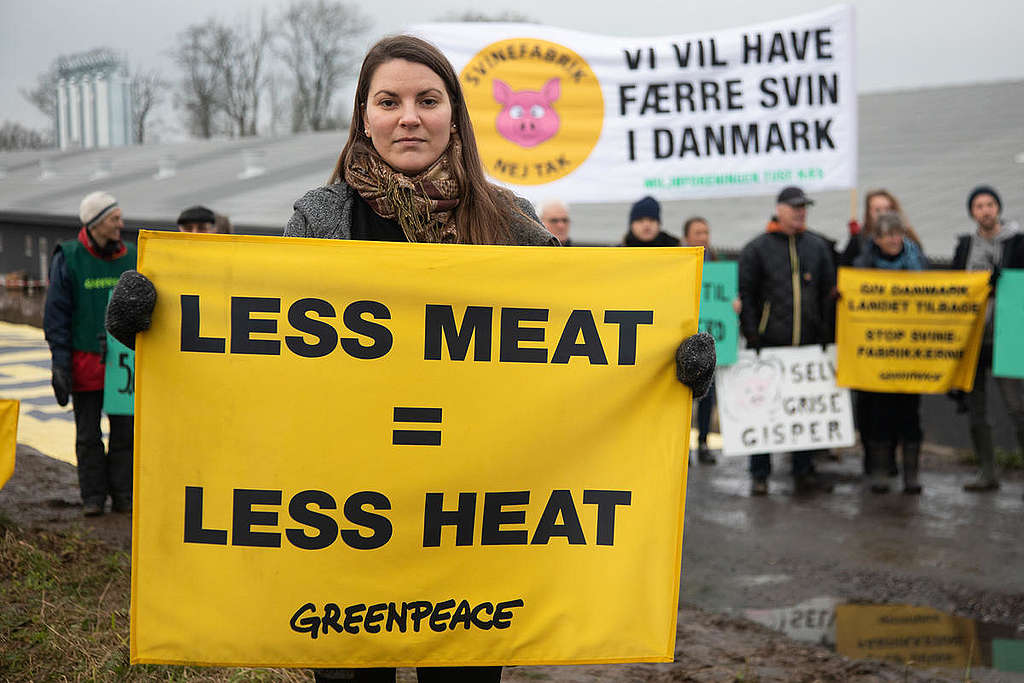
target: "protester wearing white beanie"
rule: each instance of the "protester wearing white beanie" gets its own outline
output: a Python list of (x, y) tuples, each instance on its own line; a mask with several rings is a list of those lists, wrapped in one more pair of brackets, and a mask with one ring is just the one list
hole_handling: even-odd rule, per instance
[(81, 200), (79, 211), (82, 226), (76, 238), (62, 242), (56, 247), (51, 260), (43, 324), (46, 338), (51, 350), (52, 387), (59, 406), (65, 406), (71, 399), (75, 416), (77, 465), (84, 515), (91, 516), (103, 514), (109, 497), (114, 511), (129, 513), (132, 507), (133, 420), (131, 415), (109, 415), (109, 447), (104, 446), (101, 425), (105, 371), (105, 335), (103, 320), (111, 288), (125, 270), (133, 269), (136, 264), (135, 246), (122, 241), (123, 218), (116, 198), (106, 192), (92, 192)]
[(109, 193), (102, 191), (96, 191), (85, 196), (80, 203), (79, 216), (83, 225), (89, 229), (101, 221), (116, 209), (118, 209), (118, 203), (115, 197)]

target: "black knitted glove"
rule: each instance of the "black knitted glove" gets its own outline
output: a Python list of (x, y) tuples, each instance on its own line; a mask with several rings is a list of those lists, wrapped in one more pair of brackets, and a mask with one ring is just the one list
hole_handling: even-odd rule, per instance
[(72, 382), (70, 374), (66, 369), (56, 366), (52, 366), (52, 378), (51, 383), (56, 400), (59, 406), (63, 407), (67, 405), (72, 388)]
[(701, 332), (685, 339), (678, 348), (676, 354), (676, 361), (677, 379), (691, 389), (694, 399), (701, 398), (707, 394), (713, 380), (717, 361), (714, 337), (708, 333)]
[(127, 347), (134, 350), (135, 346), (135, 335), (150, 328), (152, 313), (155, 307), (157, 294), (153, 283), (138, 271), (129, 270), (122, 273), (118, 282), (113, 289), (111, 299), (107, 308), (105, 325), (110, 334)]

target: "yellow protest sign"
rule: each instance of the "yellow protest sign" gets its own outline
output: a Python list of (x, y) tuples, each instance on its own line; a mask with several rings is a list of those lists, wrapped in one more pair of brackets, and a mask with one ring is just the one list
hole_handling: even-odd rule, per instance
[(404, 244), (142, 232), (139, 267), (156, 284), (158, 299), (151, 330), (139, 336), (136, 353), (136, 439), (132, 585), (131, 662), (269, 666), (412, 666), (672, 661), (675, 637), (691, 394), (674, 376), (674, 350), (682, 339), (697, 330), (701, 253), (699, 249), (562, 249)]
[(0, 489), (4, 486), (13, 474), (15, 463), (17, 440), (17, 431), (20, 401), (11, 399), (0, 399)]
[(984, 328), (989, 285), (988, 272), (946, 271), (897, 271), (839, 268), (838, 287), (841, 297), (837, 307), (838, 385), (867, 391), (897, 393), (944, 393), (953, 389), (971, 390)]
[(836, 609), (836, 648), (839, 653), (850, 658), (888, 660), (920, 667), (960, 667), (981, 662), (974, 620), (953, 616), (932, 608), (901, 605), (839, 605)]

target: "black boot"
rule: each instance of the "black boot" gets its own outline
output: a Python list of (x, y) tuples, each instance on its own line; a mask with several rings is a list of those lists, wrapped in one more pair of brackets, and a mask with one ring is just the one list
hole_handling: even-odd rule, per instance
[(888, 478), (888, 467), (890, 454), (895, 448), (894, 444), (887, 442), (874, 442), (869, 445), (871, 464), (870, 490), (874, 493), (888, 493), (890, 489)]
[(903, 480), (904, 484), (903, 493), (915, 495), (921, 493), (922, 487), (919, 481), (919, 463), (921, 442), (904, 442), (902, 447), (903, 461)]
[(976, 456), (979, 462), (979, 472), (976, 479), (965, 484), (963, 488), (970, 492), (979, 492), (992, 491), (1000, 488), (995, 472), (995, 459), (991, 428), (987, 425), (971, 426), (970, 432)]

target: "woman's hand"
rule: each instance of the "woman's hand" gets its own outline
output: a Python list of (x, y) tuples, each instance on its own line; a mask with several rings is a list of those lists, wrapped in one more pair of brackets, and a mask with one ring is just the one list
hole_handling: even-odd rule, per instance
[(112, 294), (106, 313), (105, 327), (109, 333), (124, 345), (134, 350), (135, 346), (135, 334), (149, 329), (157, 295), (153, 283), (145, 276), (135, 270), (129, 270), (122, 273), (118, 282), (112, 290)]
[(677, 379), (691, 389), (694, 399), (701, 398), (707, 393), (713, 380), (717, 361), (714, 338), (709, 333), (701, 332), (685, 339), (678, 348), (676, 354), (676, 361)]

